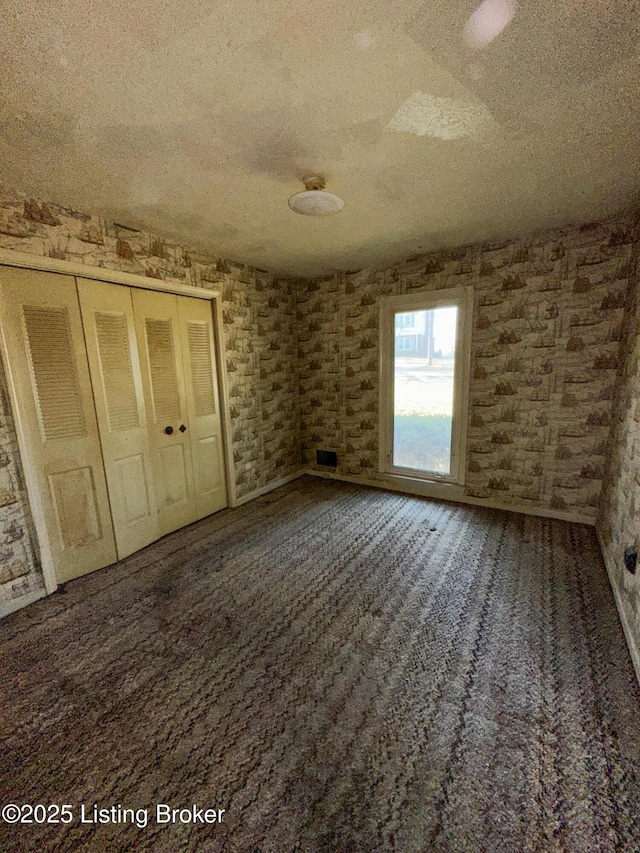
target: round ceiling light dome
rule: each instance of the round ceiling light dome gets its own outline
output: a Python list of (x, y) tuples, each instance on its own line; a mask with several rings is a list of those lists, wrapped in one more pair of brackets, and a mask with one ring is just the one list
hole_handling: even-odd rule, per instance
[(288, 201), (289, 207), (296, 213), (309, 216), (322, 216), (339, 212), (344, 206), (344, 201), (336, 195), (325, 190), (325, 180), (315, 176), (304, 179), (305, 191), (294, 194)]

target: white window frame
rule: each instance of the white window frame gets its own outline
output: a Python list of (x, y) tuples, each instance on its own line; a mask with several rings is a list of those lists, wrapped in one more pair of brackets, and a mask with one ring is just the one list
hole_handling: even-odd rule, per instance
[[(379, 422), (379, 472), (389, 477), (398, 477), (422, 481), (464, 485), (467, 433), (470, 362), (473, 306), (473, 287), (461, 287), (415, 294), (385, 297), (380, 300), (380, 387)], [(395, 339), (395, 314), (457, 306), (456, 343), (454, 366), (454, 386), (452, 420), (451, 469), (447, 475), (393, 465), (394, 381)]]

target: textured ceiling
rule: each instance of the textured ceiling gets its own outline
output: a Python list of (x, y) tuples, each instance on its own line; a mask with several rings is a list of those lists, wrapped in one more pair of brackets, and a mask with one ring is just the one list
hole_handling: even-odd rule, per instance
[[(3, 47), (0, 58), (2, 180), (16, 189), (160, 232), (165, 236), (279, 273), (309, 275), (383, 264), (436, 248), (521, 233), (535, 228), (605, 215), (632, 201), (640, 183), (640, 9), (637, 0), (526, 0), (489, 0), (488, 16), (512, 18), (503, 32), (481, 48), (468, 32), (478, 0), (314, 0), (4, 0), (0, 13)], [(321, 174), (346, 203), (342, 213), (326, 218), (301, 217), (286, 205), (308, 174)]]

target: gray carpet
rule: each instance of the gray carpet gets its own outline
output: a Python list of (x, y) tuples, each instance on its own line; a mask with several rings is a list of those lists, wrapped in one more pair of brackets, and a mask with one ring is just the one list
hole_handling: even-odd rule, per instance
[[(71, 804), (71, 824), (0, 824), (1, 851), (237, 851), (241, 853), (344, 853), (399, 852), (640, 851), (640, 696), (593, 530), (585, 526), (427, 500), (305, 477), (236, 510), (227, 510), (170, 536), (118, 564), (69, 584), (67, 593), (43, 600), (5, 620), (0, 631), (0, 784), (3, 803)], [(155, 805), (225, 809), (221, 823), (156, 823)], [(89, 819), (94, 807), (141, 809), (137, 823), (80, 823), (82, 804)]]

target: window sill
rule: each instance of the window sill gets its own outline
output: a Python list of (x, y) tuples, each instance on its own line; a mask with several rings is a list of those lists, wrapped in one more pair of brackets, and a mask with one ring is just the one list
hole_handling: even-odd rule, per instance
[(448, 481), (430, 480), (382, 471), (379, 476), (387, 482), (393, 484), (394, 488), (403, 490), (408, 493), (428, 497), (432, 497), (447, 500), (460, 500), (464, 495), (464, 485)]

